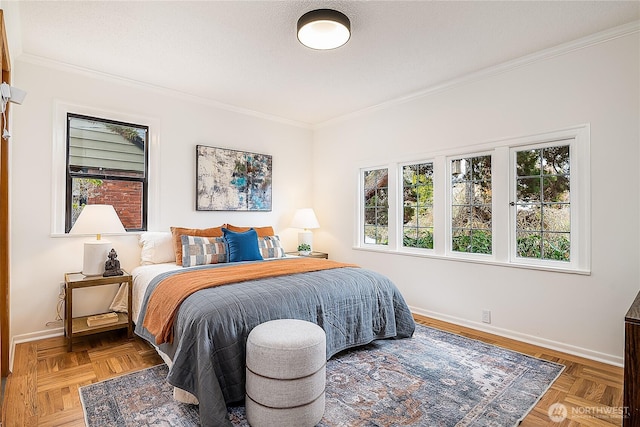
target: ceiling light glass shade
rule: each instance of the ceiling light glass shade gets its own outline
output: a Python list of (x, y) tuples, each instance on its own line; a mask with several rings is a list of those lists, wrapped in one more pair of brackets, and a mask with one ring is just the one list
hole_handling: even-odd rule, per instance
[(313, 49), (324, 50), (334, 49), (343, 45), (350, 39), (350, 22), (347, 16), (340, 12), (329, 9), (318, 9), (306, 13), (298, 20), (297, 31), (299, 41), (306, 46)]

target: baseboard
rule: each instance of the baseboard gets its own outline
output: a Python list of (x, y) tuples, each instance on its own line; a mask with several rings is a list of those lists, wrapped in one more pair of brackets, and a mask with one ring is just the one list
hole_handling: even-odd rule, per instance
[(484, 323), (472, 321), (465, 319), (415, 307), (410, 306), (410, 309), (413, 313), (424, 316), (489, 333), (527, 343), (581, 357), (619, 367), (623, 367), (623, 358), (618, 356), (612, 355), (591, 350), (526, 334), (489, 325)]
[[(600, 362), (620, 367), (623, 367), (623, 358), (618, 356), (611, 355), (538, 337), (488, 325), (483, 323), (471, 321), (461, 318), (410, 306), (410, 310), (414, 313), (424, 316), (493, 334), (516, 340), (562, 352)], [(64, 335), (64, 328), (60, 327), (54, 329), (13, 336), (10, 347), (10, 370), (12, 370), (16, 344)]]
[(57, 328), (13, 336), (11, 340), (10, 347), (9, 361), (10, 371), (13, 371), (13, 364), (15, 352), (15, 346), (20, 343), (28, 342), (43, 339), (61, 336), (65, 335), (64, 334), (64, 327), (59, 327)]

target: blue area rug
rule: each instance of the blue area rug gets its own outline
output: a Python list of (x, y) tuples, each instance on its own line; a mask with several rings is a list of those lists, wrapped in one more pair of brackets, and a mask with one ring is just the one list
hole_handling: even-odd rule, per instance
[[(400, 426), (515, 426), (533, 407), (563, 370), (564, 366), (435, 329), (418, 325), (413, 338), (400, 340), (381, 340), (360, 348), (344, 352), (332, 358), (327, 364), (326, 408), (320, 427), (377, 426), (383, 427)], [(168, 371), (166, 364), (80, 388), (87, 427), (165, 425), (190, 427), (199, 425), (197, 406), (176, 403), (172, 397), (172, 387), (164, 381)], [(244, 414), (244, 407), (229, 407), (229, 415), (234, 426), (248, 427)]]

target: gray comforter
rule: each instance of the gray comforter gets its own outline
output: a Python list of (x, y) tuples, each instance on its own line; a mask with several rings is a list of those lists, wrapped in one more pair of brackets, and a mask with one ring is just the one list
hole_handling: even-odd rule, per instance
[[(227, 405), (244, 400), (245, 362), (245, 346), (248, 333), (259, 324), (273, 319), (292, 318), (314, 322), (325, 330), (327, 339), (326, 359), (345, 349), (366, 344), (376, 339), (411, 337), (415, 326), (410, 310), (395, 285), (385, 276), (366, 269), (348, 267), (244, 282), (201, 290), (188, 297), (180, 306), (174, 325), (174, 338), (172, 344), (161, 344), (160, 349), (171, 357), (173, 364), (167, 379), (170, 384), (190, 392), (198, 398), (201, 426), (231, 426), (227, 413)], [(181, 274), (180, 270), (159, 275), (149, 284), (142, 306), (142, 316), (145, 312), (150, 294), (160, 281), (173, 274)], [(134, 332), (154, 344), (154, 338), (140, 323)], [(196, 268), (217, 268), (218, 264)]]

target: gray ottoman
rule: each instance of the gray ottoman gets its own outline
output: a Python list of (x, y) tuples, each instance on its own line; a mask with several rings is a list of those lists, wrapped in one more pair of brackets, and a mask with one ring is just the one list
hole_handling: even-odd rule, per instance
[(326, 356), (326, 337), (323, 329), (314, 323), (292, 319), (281, 319), (263, 323), (254, 328), (248, 336), (246, 351), (246, 395), (245, 404), (247, 421), (253, 427), (314, 427), (322, 418), (325, 408)]

